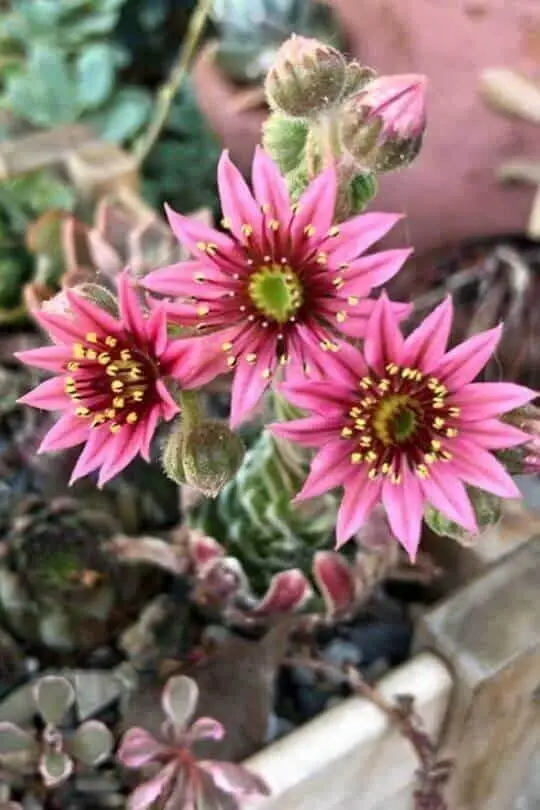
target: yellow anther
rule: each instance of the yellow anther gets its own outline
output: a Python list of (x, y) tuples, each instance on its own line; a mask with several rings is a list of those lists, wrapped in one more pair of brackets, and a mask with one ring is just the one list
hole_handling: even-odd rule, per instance
[(445, 421), (444, 419), (440, 417), (436, 417), (433, 422), (433, 427), (438, 430), (445, 426)]
[(444, 400), (434, 399), (432, 403), (432, 407), (435, 409), (442, 409), (445, 405)]
[(450, 407), (448, 410), (449, 415), (452, 417), (459, 417), (461, 413), (461, 409), (458, 407)]
[(450, 438), (454, 438), (458, 436), (458, 430), (454, 428), (450, 428), (446, 430), (446, 436)]
[(376, 461), (378, 457), (376, 452), (372, 450), (371, 449), (366, 455), (365, 457), (368, 462), (372, 463)]
[(84, 359), (86, 356), (86, 352), (82, 344), (78, 343), (77, 343), (73, 345), (73, 357), (79, 360)]
[(427, 464), (434, 464), (437, 459), (436, 454), (427, 453), (425, 454), (424, 455), (424, 460), (425, 460)]
[(213, 256), (217, 253), (217, 245), (213, 243), (209, 243), (206, 248), (206, 252), (208, 255)]
[(390, 387), (390, 381), (387, 379), (382, 379), (378, 384), (378, 389), (383, 392), (387, 391)]
[(351, 458), (350, 456), (351, 463), (356, 464), (360, 463), (362, 462), (364, 457), (362, 453), (358, 452), (354, 452), (356, 453), (352, 453)]
[(272, 375), (271, 369), (267, 368), (262, 373), (263, 380), (264, 379), (268, 379), (271, 377), (271, 373)]
[(346, 438), (350, 438), (353, 434), (353, 430), (349, 427), (344, 427), (341, 431), (341, 437)]
[(322, 252), (319, 252), (316, 258), (316, 262), (320, 265), (326, 265), (328, 261), (328, 254), (324, 252), (320, 251)]
[(246, 224), (242, 224), (241, 229), (242, 234), (247, 237), (251, 236), (253, 232), (253, 228), (251, 224), (245, 223)]
[(109, 364), (106, 369), (106, 373), (108, 376), (115, 377), (117, 374), (119, 370), (118, 366), (113, 364)]
[(129, 424), (135, 424), (138, 420), (139, 418), (137, 413), (133, 411), (126, 416), (126, 422)]
[(399, 372), (399, 368), (396, 364), (393, 363), (389, 364), (385, 367), (386, 372), (392, 376), (393, 376)]
[(101, 365), (105, 365), (105, 366), (109, 364), (111, 360), (111, 356), (108, 353), (104, 352), (98, 355), (98, 361)]
[(363, 411), (359, 408), (355, 406), (350, 410), (349, 415), (354, 418), (357, 417), (361, 416), (362, 412)]
[(137, 381), (143, 379), (144, 376), (140, 366), (133, 366), (130, 370), (129, 375), (130, 379)]
[(114, 419), (116, 415), (116, 412), (114, 408), (108, 408), (104, 412), (107, 419)]
[(123, 362), (128, 362), (132, 360), (132, 355), (130, 350), (128, 349), (122, 349), (120, 353), (120, 357)]
[(226, 352), (230, 351), (233, 347), (233, 343), (231, 342), (224, 342), (222, 345), (222, 350)]
[(71, 371), (75, 371), (80, 368), (80, 364), (75, 361), (71, 361), (67, 363), (67, 370)]
[(336, 313), (336, 320), (340, 323), (346, 322), (345, 321), (347, 317), (347, 313), (345, 311), (341, 310)]
[(357, 305), (359, 303), (359, 299), (355, 296), (349, 296), (347, 299), (348, 303), (353, 306)]
[(124, 383), (120, 380), (113, 380), (111, 384), (111, 390), (116, 393), (121, 393), (124, 389)]
[(373, 380), (369, 377), (363, 377), (360, 381), (360, 382), (359, 386), (365, 390), (369, 389), (373, 384)]
[(382, 464), (381, 471), (383, 475), (387, 475), (389, 472), (391, 468), (390, 466), (391, 465), (386, 462)]
[(110, 347), (113, 348), (117, 346), (118, 341), (115, 337), (109, 336), (108, 335), (105, 339), (105, 344)]
[(368, 478), (371, 480), (373, 480), (377, 477), (379, 473), (378, 473), (377, 469), (371, 469), (368, 474)]
[(268, 224), (270, 229), (273, 231), (277, 231), (278, 230), (280, 226), (280, 222), (275, 219), (271, 219)]
[(105, 421), (105, 416), (102, 414), (96, 414), (93, 419), (92, 423), (92, 427), (96, 427), (103, 424)]
[(372, 442), (372, 438), (368, 436), (364, 436), (360, 438), (360, 444), (363, 446), (367, 447), (371, 446)]
[(143, 400), (144, 396), (144, 391), (139, 389), (137, 389), (130, 392), (130, 394), (131, 398), (136, 402), (140, 402)]
[(98, 342), (98, 338), (97, 333), (93, 332), (91, 332), (86, 334), (86, 340), (91, 343), (95, 344)]
[(221, 226), (225, 229), (230, 230), (232, 226), (232, 223), (230, 219), (226, 217), (221, 220)]
[(98, 352), (92, 349), (88, 349), (86, 353), (86, 358), (90, 360), (96, 360), (98, 356)]
[(332, 237), (338, 236), (340, 234), (340, 230), (338, 226), (332, 226), (328, 232), (328, 235)]
[(198, 241), (196, 244), (196, 247), (200, 250), (204, 252), (206, 251), (207, 245), (206, 243), (202, 241)]
[(229, 368), (233, 368), (236, 364), (237, 360), (235, 359), (237, 358), (232, 356), (227, 358), (227, 365)]
[(365, 428), (366, 424), (366, 420), (364, 419), (356, 419), (355, 422), (355, 426), (356, 430), (360, 430)]
[(125, 405), (125, 399), (122, 397), (115, 397), (112, 403), (115, 409), (123, 409)]
[(119, 432), (121, 428), (121, 425), (116, 423), (114, 423), (110, 425), (110, 429), (111, 433), (115, 434)]
[(425, 465), (421, 464), (416, 467), (416, 472), (419, 477), (423, 479), (428, 478), (430, 474), (428, 469)]
[(255, 353), (248, 353), (246, 356), (246, 360), (249, 364), (253, 364), (256, 362), (257, 358), (257, 354)]
[(447, 461), (451, 461), (453, 457), (453, 455), (449, 452), (445, 450), (440, 453), (442, 460)]
[(209, 312), (209, 307), (206, 305), (202, 305), (197, 308), (197, 316), (202, 317), (206, 316)]
[(338, 276), (332, 280), (332, 285), (339, 289), (344, 285), (344, 281), (343, 277), (339, 276)]
[(391, 477), (391, 480), (392, 484), (399, 484), (401, 481), (401, 475), (396, 473), (393, 473)]
[(431, 446), (435, 451), (439, 451), (442, 447), (442, 443), (438, 440), (434, 438), (431, 442)]
[(90, 414), (90, 410), (86, 407), (77, 407), (75, 411), (76, 416), (83, 417), (87, 416)]
[(311, 237), (315, 235), (316, 231), (315, 227), (311, 224), (308, 224), (304, 229), (304, 234), (309, 237)]

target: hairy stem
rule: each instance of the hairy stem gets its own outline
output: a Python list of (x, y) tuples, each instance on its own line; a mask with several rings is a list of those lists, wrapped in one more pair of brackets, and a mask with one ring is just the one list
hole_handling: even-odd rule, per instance
[(188, 72), (189, 67), (201, 41), (212, 6), (214, 0), (199, 0), (190, 18), (186, 36), (179, 51), (178, 55), (166, 80), (159, 90), (154, 112), (148, 127), (136, 144), (134, 154), (139, 168), (144, 163), (155, 144), (168, 118), (171, 106), (174, 98), (181, 88)]
[(185, 390), (180, 393), (180, 403), (182, 411), (182, 420), (186, 432), (198, 426), (201, 421), (201, 405), (198, 392), (194, 390), (186, 391)]

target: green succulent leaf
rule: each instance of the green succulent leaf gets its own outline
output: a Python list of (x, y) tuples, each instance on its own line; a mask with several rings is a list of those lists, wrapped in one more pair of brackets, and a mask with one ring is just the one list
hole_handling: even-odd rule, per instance
[(90, 720), (79, 727), (76, 732), (70, 743), (70, 751), (73, 757), (81, 763), (90, 767), (94, 767), (100, 764), (108, 758), (114, 746), (114, 740), (112, 735), (108, 728), (101, 722), (94, 720)]
[(99, 133), (102, 140), (119, 143), (131, 139), (137, 134), (149, 117), (152, 105), (150, 93), (143, 88), (135, 87), (127, 87), (119, 90), (107, 105), (94, 115), (87, 118), (87, 123), (91, 124)]
[(50, 48), (41, 44), (35, 44), (31, 50), (26, 74), (8, 77), (7, 92), (14, 112), (23, 118), (39, 126), (52, 126), (74, 122), (79, 114), (76, 86), (71, 76), (65, 55), (58, 49)]
[(75, 693), (71, 684), (66, 678), (59, 676), (45, 676), (38, 681), (35, 688), (35, 695), (36, 705), (44, 721), (48, 724), (55, 726), (59, 725), (74, 702), (75, 698)]
[(84, 48), (79, 55), (76, 64), (78, 101), (81, 107), (85, 109), (94, 109), (104, 103), (112, 92), (115, 80), (117, 59), (115, 49), (112, 45), (105, 43), (93, 43)]

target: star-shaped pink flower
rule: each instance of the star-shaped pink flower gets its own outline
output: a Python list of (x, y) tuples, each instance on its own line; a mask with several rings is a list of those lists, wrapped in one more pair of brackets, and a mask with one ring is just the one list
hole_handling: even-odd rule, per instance
[[(227, 235), (167, 209), (169, 222), (178, 239), (193, 253), (194, 261), (176, 264), (150, 273), (143, 282), (148, 290), (178, 298), (167, 310), (180, 323), (212, 333), (211, 339), (217, 347), (216, 373), (235, 368), (231, 410), (232, 427), (241, 422), (258, 401), (279, 366), (323, 370), (328, 353), (338, 350), (337, 333), (356, 338), (362, 336), (375, 302), (367, 298), (372, 288), (385, 282), (399, 271), (411, 252), (408, 248), (362, 255), (400, 219), (400, 215), (380, 213), (360, 215), (338, 226), (333, 225), (338, 187), (334, 168), (323, 171), (309, 186), (296, 205), (292, 206), (285, 182), (272, 160), (259, 148), (253, 164), (252, 192), (225, 152), (221, 158), (217, 175)], [(409, 307), (395, 303), (396, 312), (406, 315)]]
[(139, 454), (148, 461), (151, 441), (159, 422), (171, 420), (180, 409), (165, 383), (169, 377), (185, 388), (197, 387), (213, 376), (203, 345), (199, 340), (171, 340), (168, 335), (165, 306), (157, 306), (150, 315), (144, 313), (127, 273), (119, 276), (119, 317), (115, 317), (73, 291), (65, 290), (69, 311), (62, 314), (40, 311), (33, 314), (54, 341), (54, 345), (18, 353), (17, 357), (23, 362), (54, 372), (54, 376), (20, 399), (21, 403), (45, 410), (63, 412), (59, 419), (45, 437), (38, 452), (60, 450), (85, 443), (73, 471), (71, 482), (99, 468), (99, 487), (118, 474)]
[(394, 535), (414, 559), (419, 544), (424, 507), (427, 502), (472, 533), (478, 532), (475, 515), (464, 484), (468, 484), (504, 498), (520, 497), (520, 492), (504, 468), (490, 451), (511, 447), (527, 441), (528, 434), (497, 419), (500, 415), (535, 398), (532, 390), (512, 383), (472, 382), (496, 349), (502, 327), (478, 334), (447, 353), (446, 349), (452, 321), (452, 302), (448, 298), (405, 340), (402, 335), (385, 294), (381, 295), (369, 322), (363, 354), (349, 345), (336, 354), (331, 377), (325, 382), (308, 381), (285, 384), (282, 391), (296, 406), (313, 412), (310, 417), (271, 426), (275, 433), (294, 442), (320, 448), (313, 461), (308, 479), (297, 498), (310, 498), (341, 485), (345, 490), (338, 517), (337, 540), (339, 546), (353, 536), (366, 520), (377, 503), (383, 502)]

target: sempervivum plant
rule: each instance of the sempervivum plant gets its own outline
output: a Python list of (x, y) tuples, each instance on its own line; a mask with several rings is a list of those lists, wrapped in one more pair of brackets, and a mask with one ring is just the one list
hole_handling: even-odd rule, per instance
[(217, 57), (220, 67), (234, 79), (241, 82), (255, 82), (262, 80), (274, 61), (277, 52), (283, 41), (293, 33), (316, 36), (323, 40), (336, 41), (338, 36), (327, 7), (311, 0), (213, 0), (213, 18), (218, 27), (219, 35)]

